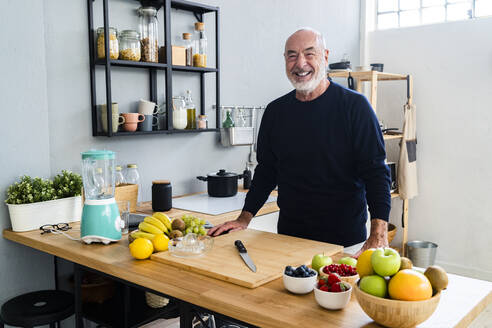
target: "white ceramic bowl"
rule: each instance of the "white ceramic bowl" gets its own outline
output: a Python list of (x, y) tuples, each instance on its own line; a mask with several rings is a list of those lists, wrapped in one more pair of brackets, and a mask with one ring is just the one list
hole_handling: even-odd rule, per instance
[(350, 299), (352, 291), (352, 286), (347, 290), (343, 292), (328, 292), (318, 289), (317, 284), (315, 284), (314, 289), (315, 298), (318, 304), (324, 308), (331, 310), (338, 310), (344, 308), (348, 303)]
[[(293, 277), (289, 276), (284, 273), (283, 278), (284, 287), (289, 291), (296, 294), (307, 294), (313, 290), (314, 286), (317, 282), (318, 273), (316, 271), (316, 275), (307, 277)], [(311, 270), (315, 272), (312, 268)]]

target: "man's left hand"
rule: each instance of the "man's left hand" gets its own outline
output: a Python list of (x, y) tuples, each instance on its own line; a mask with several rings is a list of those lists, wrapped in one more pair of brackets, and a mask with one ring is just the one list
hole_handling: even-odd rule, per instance
[(387, 233), (388, 225), (386, 221), (379, 219), (371, 219), (371, 230), (370, 235), (362, 247), (353, 257), (358, 258), (361, 253), (370, 248), (374, 248), (387, 247), (389, 246), (388, 242)]

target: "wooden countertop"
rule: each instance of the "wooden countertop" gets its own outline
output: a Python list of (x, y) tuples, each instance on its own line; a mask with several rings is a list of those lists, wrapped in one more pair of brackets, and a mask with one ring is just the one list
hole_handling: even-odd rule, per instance
[[(247, 288), (186, 271), (150, 260), (135, 261), (130, 255), (126, 238), (110, 245), (102, 245), (98, 244), (88, 245), (71, 240), (61, 235), (49, 234), (41, 235), (39, 231), (17, 233), (7, 229), (3, 231), (4, 238), (94, 269), (142, 286), (152, 289), (185, 301), (260, 327), (365, 327), (379, 327), (362, 310), (355, 299), (351, 300), (345, 309), (338, 311), (325, 310), (316, 304), (313, 293), (299, 296), (286, 292), (281, 278), (254, 289)], [(466, 327), (492, 300), (492, 283), (449, 274), (449, 288), (444, 292), (435, 314), (418, 327)], [(216, 216), (198, 215), (215, 224), (234, 218), (239, 211)], [(265, 214), (278, 210), (274, 203), (264, 207), (259, 213)], [(75, 223), (68, 234), (79, 238), (79, 224)], [(168, 214), (172, 217), (190, 212), (172, 209)], [(150, 208), (145, 203), (141, 211), (148, 212)]]

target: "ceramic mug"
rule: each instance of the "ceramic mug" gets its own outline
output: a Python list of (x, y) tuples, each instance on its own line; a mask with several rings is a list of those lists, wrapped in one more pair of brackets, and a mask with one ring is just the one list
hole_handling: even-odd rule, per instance
[[(118, 103), (113, 102), (115, 103), (112, 103), (112, 132), (115, 133), (119, 130), (118, 129), (119, 125), (121, 125), (125, 123), (125, 118), (120, 116), (119, 117), (118, 107)], [(108, 132), (107, 108), (106, 104), (104, 104), (100, 106), (101, 114), (101, 122), (103, 131), (106, 133)]]
[(123, 128), (125, 131), (132, 132), (136, 131), (138, 126), (138, 123), (145, 121), (145, 115), (137, 113), (125, 113), (121, 114), (124, 118), (126, 123), (123, 124)]
[(138, 113), (145, 115), (150, 115), (157, 114), (159, 107), (153, 102), (140, 99), (138, 109)]
[(143, 115), (145, 116), (145, 120), (142, 122), (138, 123), (138, 130), (141, 131), (152, 131), (152, 129), (153, 127), (158, 125), (158, 119), (156, 116), (150, 115)]

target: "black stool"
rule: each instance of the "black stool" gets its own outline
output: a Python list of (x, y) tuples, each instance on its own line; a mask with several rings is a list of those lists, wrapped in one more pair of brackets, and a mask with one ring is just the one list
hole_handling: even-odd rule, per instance
[(24, 294), (13, 298), (2, 305), (0, 319), (0, 327), (3, 328), (5, 324), (21, 327), (30, 328), (36, 326), (49, 324), (51, 328), (55, 328), (55, 323), (64, 319), (74, 314), (74, 295), (68, 292), (56, 290), (43, 290)]

